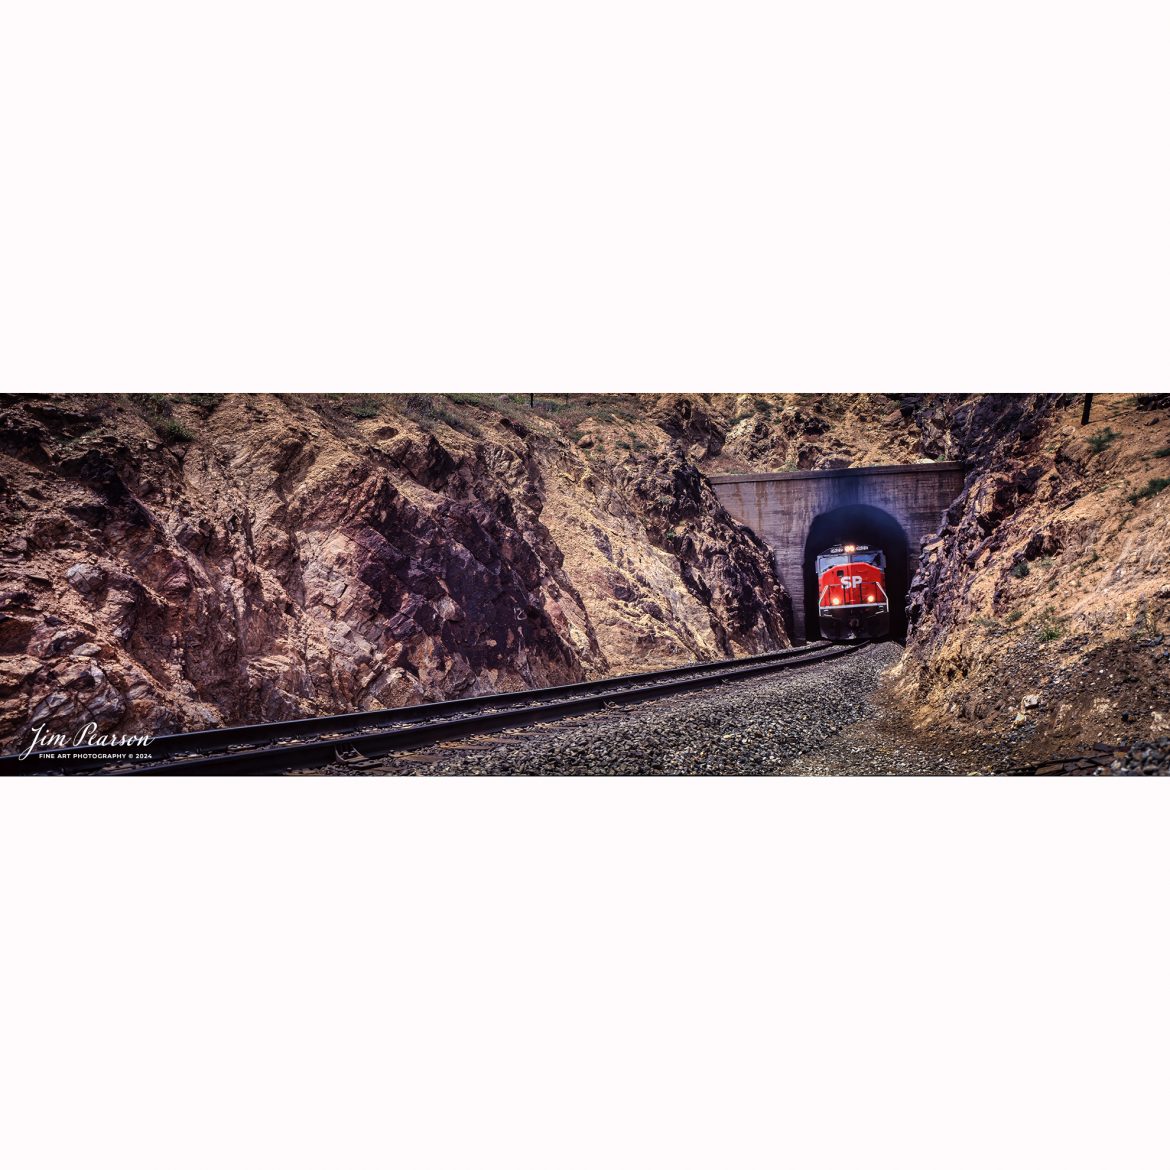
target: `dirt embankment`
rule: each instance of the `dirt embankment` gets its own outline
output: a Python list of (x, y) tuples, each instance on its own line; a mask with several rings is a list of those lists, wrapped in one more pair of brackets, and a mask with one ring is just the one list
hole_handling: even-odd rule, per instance
[(41, 721), (66, 730), (93, 719), (103, 731), (161, 731), (271, 719), (555, 683), (706, 657), (760, 652), (786, 645), (784, 602), (767, 549), (722, 510), (705, 480), (660, 427), (632, 415), (636, 439), (603, 453), (571, 421), (504, 401), (357, 396), (8, 396), (0, 401), (0, 741), (10, 746)]
[(909, 649), (897, 673), (893, 694), (905, 717), (926, 733), (951, 733), (974, 741), (1008, 741), (1020, 760), (1050, 758), (1098, 742), (1158, 738), (1170, 734), (1170, 594), (1165, 561), (1170, 542), (1170, 428), (1170, 398), (1098, 395), (1089, 426), (1080, 426), (1081, 398), (1031, 397), (1002, 401), (992, 398), (949, 430), (960, 452), (974, 464), (964, 492), (949, 511), (936, 540), (927, 545), (909, 600)]

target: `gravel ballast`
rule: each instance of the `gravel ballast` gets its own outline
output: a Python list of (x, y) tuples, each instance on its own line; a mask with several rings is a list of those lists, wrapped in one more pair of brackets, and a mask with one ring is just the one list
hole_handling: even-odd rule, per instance
[[(847, 741), (850, 730), (875, 716), (871, 696), (883, 672), (899, 660), (903, 647), (891, 642), (867, 647), (827, 664), (781, 672), (762, 679), (726, 683), (708, 690), (474, 739), (379, 759), (376, 774), (419, 775), (692, 775), (865, 774), (893, 774), (965, 772), (966, 762), (897, 745), (873, 760), (858, 744)], [(358, 772), (344, 764), (327, 769), (332, 775)]]
[(1066, 755), (1055, 761), (1038, 755), (1028, 742), (1027, 726), (993, 738), (958, 738), (928, 723), (912, 726), (881, 685), (885, 672), (901, 660), (903, 648), (895, 642), (863, 647), (847, 657), (690, 693), (482, 736), (350, 764), (339, 763), (322, 770), (331, 775), (475, 775), (690, 776), (786, 775), (791, 776), (1165, 775), (1170, 767), (1170, 739), (1095, 745), (1084, 755)]

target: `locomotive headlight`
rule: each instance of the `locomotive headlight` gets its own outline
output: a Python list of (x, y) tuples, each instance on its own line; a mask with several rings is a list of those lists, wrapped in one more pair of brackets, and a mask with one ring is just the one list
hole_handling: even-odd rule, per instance
[(844, 552), (850, 553), (855, 552), (856, 546), (851, 544), (846, 544), (844, 547)]
[(872, 603), (876, 600), (873, 595), (868, 595), (866, 599), (867, 603)]
[(837, 606), (841, 604), (840, 598), (832, 598), (832, 605)]

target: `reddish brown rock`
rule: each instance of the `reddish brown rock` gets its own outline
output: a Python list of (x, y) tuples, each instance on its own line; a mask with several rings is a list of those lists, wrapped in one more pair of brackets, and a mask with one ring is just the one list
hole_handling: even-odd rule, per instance
[(784, 645), (783, 601), (767, 549), (723, 513), (705, 480), (659, 430), (630, 455), (581, 450), (557, 420), (515, 417), (488, 404), (379, 397), (357, 411), (341, 396), (194, 396), (166, 398), (8, 396), (0, 401), (0, 488), (5, 504), (0, 565), (0, 737), (11, 746), (38, 720), (61, 726), (93, 720), (105, 731), (138, 732), (256, 721), (565, 682), (699, 657), (760, 651)]

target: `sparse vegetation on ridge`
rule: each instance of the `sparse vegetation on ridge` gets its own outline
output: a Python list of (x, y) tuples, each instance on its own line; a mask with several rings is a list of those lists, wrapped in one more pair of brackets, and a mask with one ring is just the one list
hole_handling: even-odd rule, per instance
[(1099, 453), (1106, 449), (1118, 436), (1110, 427), (1105, 427), (1097, 432), (1087, 440), (1091, 450), (1095, 453)]
[(143, 417), (153, 428), (158, 436), (166, 443), (189, 442), (196, 437), (187, 425), (173, 415), (174, 404), (184, 401), (184, 396), (151, 393), (142, 395), (129, 395), (126, 399), (139, 409)]
[(381, 413), (382, 405), (377, 395), (367, 394), (343, 395), (342, 409), (355, 418), (368, 419), (376, 417)]
[(1157, 495), (1170, 486), (1170, 478), (1158, 477), (1150, 479), (1145, 487), (1137, 491), (1130, 493), (1126, 497), (1129, 503), (1135, 505), (1140, 501)]
[(163, 439), (168, 442), (190, 442), (195, 438), (194, 433), (181, 421), (174, 419), (165, 419), (156, 425), (156, 430)]

